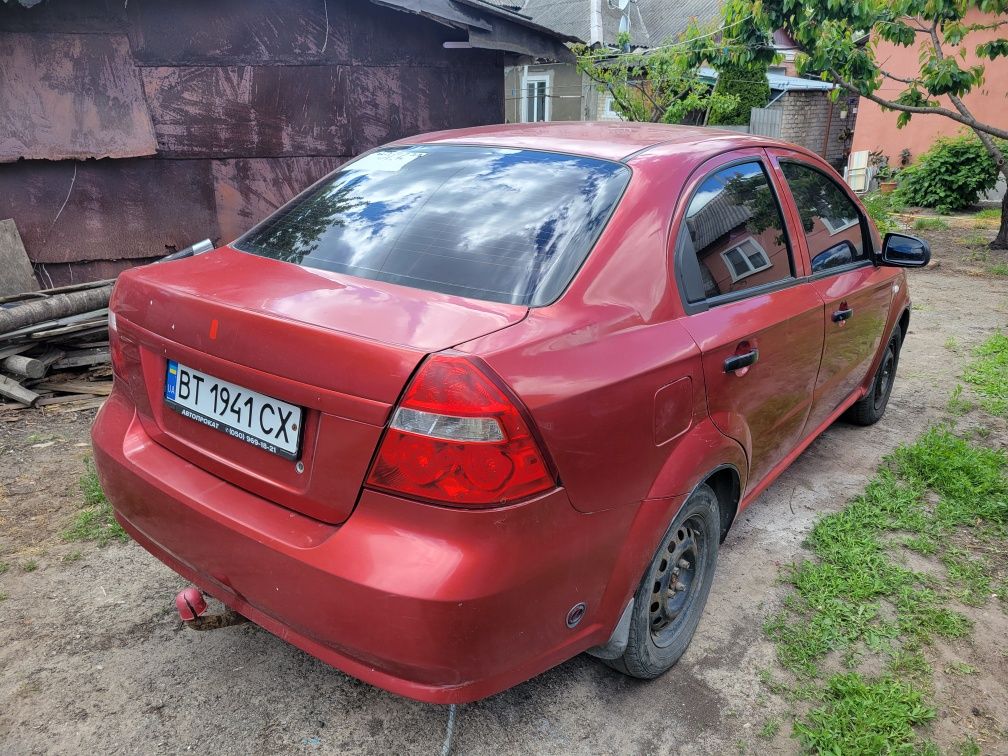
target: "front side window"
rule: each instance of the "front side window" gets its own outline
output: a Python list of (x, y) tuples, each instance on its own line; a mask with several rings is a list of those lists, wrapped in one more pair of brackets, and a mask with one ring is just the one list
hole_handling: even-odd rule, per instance
[(793, 278), (793, 270), (781, 211), (766, 174), (759, 162), (748, 162), (723, 168), (706, 178), (691, 199), (680, 232), (678, 243), (683, 257), (681, 264), (687, 269), (696, 271), (694, 291), (687, 282), (687, 299), (696, 302)]
[(847, 265), (866, 260), (868, 256), (860, 214), (854, 203), (838, 184), (823, 172), (804, 164), (782, 160), (780, 165), (798, 209), (809, 250), (813, 273)]
[(628, 183), (631, 171), (624, 165), (606, 160), (531, 150), (455, 145), (418, 145), (376, 150), (349, 164), (281, 209), (234, 244), (239, 250), (292, 263), (438, 292), (533, 307), (550, 303), (562, 293), (586, 258)]

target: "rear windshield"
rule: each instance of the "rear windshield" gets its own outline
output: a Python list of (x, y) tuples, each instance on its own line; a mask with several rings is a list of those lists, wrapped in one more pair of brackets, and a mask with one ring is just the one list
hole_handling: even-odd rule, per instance
[(292, 263), (440, 292), (499, 302), (535, 306), (551, 303), (561, 294), (587, 256), (631, 176), (628, 167), (610, 161), (538, 151), (471, 146), (417, 145), (377, 150), (349, 164), (260, 224), (234, 245), (240, 250)]

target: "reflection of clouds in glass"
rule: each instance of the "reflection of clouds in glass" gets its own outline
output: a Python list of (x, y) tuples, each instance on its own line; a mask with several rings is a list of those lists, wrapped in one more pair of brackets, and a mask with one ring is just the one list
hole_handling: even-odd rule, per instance
[(390, 162), (402, 165), (396, 170), (364, 173), (351, 163), (325, 186), (283, 210), (238, 243), (239, 248), (303, 264), (447, 292), (517, 303), (551, 301), (572, 277), (607, 218), (630, 174), (626, 167), (606, 161), (525, 150), (427, 145), (414, 160)]

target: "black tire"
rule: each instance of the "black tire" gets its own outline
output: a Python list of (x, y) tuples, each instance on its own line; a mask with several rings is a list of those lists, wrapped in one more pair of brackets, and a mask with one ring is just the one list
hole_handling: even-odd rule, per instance
[(866, 395), (848, 409), (843, 417), (851, 423), (863, 426), (870, 426), (879, 421), (884, 414), (891, 394), (898, 366), (902, 337), (901, 331), (897, 327), (889, 341), (878, 370)]
[(701, 484), (683, 505), (664, 537), (643, 578), (634, 598), (634, 605), (627, 647), (622, 657), (606, 662), (612, 667), (631, 676), (644, 679), (652, 679), (664, 673), (678, 661), (690, 643), (706, 604), (716, 567), (721, 527), (718, 501), (713, 489)]

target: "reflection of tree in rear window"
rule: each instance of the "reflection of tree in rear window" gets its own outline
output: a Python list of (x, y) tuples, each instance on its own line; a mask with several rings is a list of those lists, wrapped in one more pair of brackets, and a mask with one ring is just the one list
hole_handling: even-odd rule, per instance
[(346, 166), (263, 222), (234, 244), (240, 250), (297, 264), (435, 291), (494, 301), (534, 306), (550, 303), (562, 293), (588, 254), (629, 180), (630, 170), (622, 164), (597, 159), (537, 151), (470, 146), (420, 145), (375, 151)]

